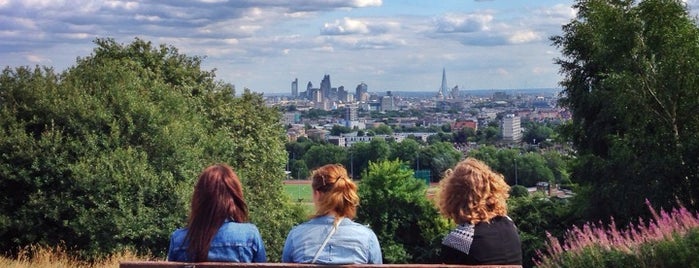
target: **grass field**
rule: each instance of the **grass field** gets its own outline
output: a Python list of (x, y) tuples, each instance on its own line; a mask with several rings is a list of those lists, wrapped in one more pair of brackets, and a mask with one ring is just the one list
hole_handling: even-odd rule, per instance
[(310, 184), (286, 183), (284, 185), (284, 191), (288, 194), (292, 201), (299, 202), (312, 202), (312, 192)]

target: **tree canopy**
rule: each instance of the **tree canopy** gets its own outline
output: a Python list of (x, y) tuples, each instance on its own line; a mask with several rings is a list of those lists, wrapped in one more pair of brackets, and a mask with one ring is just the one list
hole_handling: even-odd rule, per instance
[(619, 1), (585, 0), (576, 2), (577, 18), (563, 26), (563, 35), (552, 37), (553, 44), (561, 50), (563, 56), (556, 60), (564, 77), (561, 104), (572, 112), (573, 121), (567, 131), (579, 154), (572, 175), (574, 180), (587, 186), (588, 216), (605, 221), (611, 214), (620, 222), (645, 215), (644, 200), (648, 199), (655, 205), (670, 207), (678, 201), (690, 208), (697, 208), (699, 195), (699, 85), (699, 30), (684, 1), (673, 0)]
[(62, 243), (77, 250), (83, 257), (94, 258), (126, 248), (150, 252), (161, 257), (167, 248), (170, 232), (186, 223), (190, 197), (197, 174), (208, 165), (221, 162), (230, 164), (242, 178), (253, 222), (259, 225), (271, 258), (278, 258), (286, 232), (298, 220), (299, 210), (293, 210), (282, 190), (283, 167), (286, 160), (283, 132), (277, 111), (264, 105), (261, 96), (246, 91), (237, 98), (232, 85), (215, 81), (214, 71), (201, 71), (201, 58), (180, 54), (176, 48), (164, 45), (156, 46), (139, 38), (125, 46), (110, 39), (96, 39), (96, 47), (90, 56), (78, 59), (76, 65), (59, 74), (48, 67), (6, 67), (0, 77), (0, 216), (0, 249), (7, 253), (29, 244), (55, 245)]

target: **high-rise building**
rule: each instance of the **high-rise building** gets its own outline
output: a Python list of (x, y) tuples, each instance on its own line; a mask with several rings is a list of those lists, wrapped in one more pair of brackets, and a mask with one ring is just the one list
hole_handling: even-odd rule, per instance
[(329, 98), (331, 91), (331, 86), (330, 77), (327, 73), (323, 78), (320, 85), (320, 89), (322, 96), (323, 99)]
[(447, 86), (446, 77), (445, 68), (443, 68), (443, 72), (441, 84), (440, 91), (442, 98), (447, 99), (450, 94), (449, 90)]
[(356, 87), (356, 91), (355, 98), (357, 101), (361, 101), (363, 100), (362, 97), (364, 94), (364, 93), (368, 93), (368, 85), (363, 82)]
[(292, 98), (294, 99), (298, 98), (298, 78), (296, 78), (291, 84), (291, 90)]
[(521, 124), (520, 117), (513, 114), (508, 114), (503, 118), (502, 129), (502, 133), (504, 141), (514, 142), (518, 142), (521, 140), (522, 136)]

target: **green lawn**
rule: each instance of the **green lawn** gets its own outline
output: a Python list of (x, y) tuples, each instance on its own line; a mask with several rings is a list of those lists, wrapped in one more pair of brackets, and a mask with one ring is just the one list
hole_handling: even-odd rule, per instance
[(289, 195), (292, 201), (299, 202), (312, 202), (312, 192), (310, 184), (285, 184), (284, 187), (285, 192)]

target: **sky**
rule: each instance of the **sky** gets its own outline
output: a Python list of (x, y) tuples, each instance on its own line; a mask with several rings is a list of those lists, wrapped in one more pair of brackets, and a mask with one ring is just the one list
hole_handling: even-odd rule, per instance
[(215, 69), (217, 79), (234, 85), (238, 92), (244, 88), (263, 93), (289, 93), (292, 81), (297, 78), (302, 92), (309, 81), (317, 88), (325, 74), (330, 75), (332, 87), (344, 86), (350, 93), (362, 82), (367, 84), (370, 92), (399, 91), (437, 91), (441, 85), (442, 69), (446, 70), (447, 86), (458, 86), (461, 90), (488, 89), (556, 88), (561, 78), (553, 59), (561, 56), (559, 50), (550, 44), (549, 37), (561, 34), (561, 26), (574, 19), (573, 1), (553, 0), (286, 0), (154, 0), (128, 1), (70, 0), (0, 0), (0, 66), (51, 66), (60, 71), (74, 65), (77, 58), (89, 56), (95, 47), (93, 41), (97, 38), (114, 38), (118, 43), (128, 44), (136, 38), (176, 47), (184, 55), (205, 57), (202, 66), (205, 70)]

